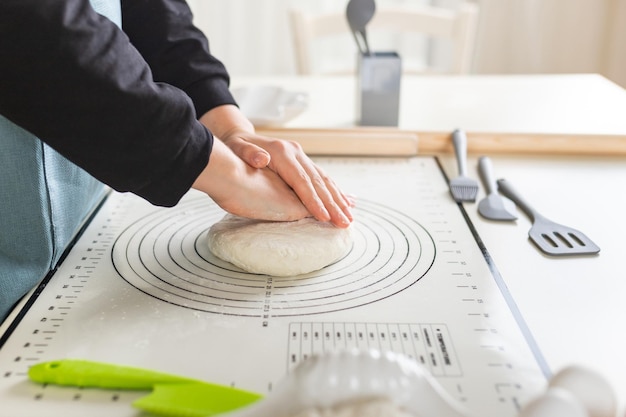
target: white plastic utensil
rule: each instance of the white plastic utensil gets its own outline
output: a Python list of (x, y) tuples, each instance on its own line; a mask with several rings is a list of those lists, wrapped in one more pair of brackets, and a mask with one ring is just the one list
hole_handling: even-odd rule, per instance
[(552, 388), (557, 387), (566, 390), (576, 397), (586, 409), (589, 417), (615, 417), (617, 413), (617, 402), (616, 395), (611, 385), (606, 378), (597, 372), (587, 368), (579, 366), (571, 366), (561, 370), (550, 379), (549, 386)]
[[(388, 401), (404, 412), (420, 417), (473, 417), (470, 413), (441, 387), (428, 370), (406, 356), (392, 352), (349, 350), (315, 355), (302, 362), (278, 385), (275, 391), (263, 399), (248, 406), (216, 417), (291, 417), (309, 410), (327, 410), (338, 405), (355, 404), (378, 399)], [(552, 377), (546, 391), (532, 400), (521, 409), (518, 417), (616, 417), (616, 397), (609, 383), (600, 374), (578, 366), (571, 366), (560, 371)]]
[(421, 417), (470, 417), (469, 413), (439, 385), (429, 372), (416, 362), (402, 355), (391, 352), (365, 351), (350, 350), (313, 356), (298, 365), (277, 388), (277, 390), (264, 399), (252, 405), (233, 412), (220, 415), (220, 417), (265, 417), (292, 416), (309, 409), (331, 407), (338, 404), (378, 398), (384, 398), (406, 411)]
[(548, 384), (546, 392), (535, 398), (523, 407), (518, 417), (617, 417), (617, 400), (614, 390), (608, 381), (599, 373), (587, 368), (579, 366), (568, 366), (553, 375)]
[(589, 417), (582, 403), (569, 392), (563, 389), (557, 388), (552, 388), (542, 395), (534, 399), (522, 409), (518, 417)]

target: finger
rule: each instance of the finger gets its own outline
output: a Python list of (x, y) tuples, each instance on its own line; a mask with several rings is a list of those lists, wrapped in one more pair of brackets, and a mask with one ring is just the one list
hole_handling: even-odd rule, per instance
[(325, 222), (333, 219), (321, 197), (319, 196), (313, 181), (304, 167), (297, 164), (291, 176), (290, 173), (279, 174), (294, 191), (308, 210), (317, 220)]
[(351, 205), (350, 201), (346, 198), (334, 181), (317, 165), (313, 164), (313, 168), (316, 174), (313, 177), (313, 183), (317, 192), (330, 215), (332, 223), (339, 227), (347, 227), (354, 220), (350, 209)]
[(323, 221), (329, 221), (338, 227), (348, 227), (352, 220), (352, 217), (349, 208), (337, 188), (329, 177), (307, 157), (305, 156), (297, 159), (301, 166), (300, 181), (292, 186), (297, 195), (300, 197), (303, 203), (318, 220)]
[(236, 155), (252, 167), (257, 168), (265, 168), (270, 162), (271, 158), (269, 153), (259, 146), (243, 139), (238, 137), (230, 138), (225, 142)]
[(303, 151), (300, 145), (296, 142), (291, 141), (269, 140), (262, 137), (252, 136), (246, 140), (253, 141), (266, 149), (271, 149), (271, 154), (275, 156), (270, 163), (269, 167), (280, 175), (283, 179), (294, 191), (312, 215), (320, 221), (330, 221), (338, 227), (346, 227), (352, 222), (352, 215), (349, 208), (354, 205), (339, 189), (335, 184)]
[(326, 187), (330, 192), (334, 201), (339, 205), (344, 213), (350, 217), (351, 217), (350, 208), (355, 206), (356, 197), (345, 194), (334, 181), (331, 177), (330, 178), (320, 166), (314, 165), (319, 175), (323, 180)]
[(352, 194), (348, 194), (342, 193), (343, 197), (351, 209), (352, 208), (356, 207), (357, 196), (356, 198), (356, 196)]
[(346, 215), (352, 220), (353, 218), (350, 210), (356, 206), (357, 197), (353, 194), (348, 194), (343, 191), (336, 183), (321, 170), (321, 168), (317, 167), (321, 174), (325, 179), (328, 189), (332, 191), (333, 197), (338, 203)]
[[(296, 144), (288, 141), (276, 140), (270, 140), (264, 144), (273, 156), (268, 167), (279, 175), (283, 180), (295, 193), (302, 202), (312, 216), (321, 221), (326, 221), (330, 220), (330, 215), (319, 197), (313, 185), (309, 174), (298, 159), (297, 155), (301, 152), (301, 148)], [(263, 143), (262, 138), (255, 137), (251, 139), (258, 143)]]

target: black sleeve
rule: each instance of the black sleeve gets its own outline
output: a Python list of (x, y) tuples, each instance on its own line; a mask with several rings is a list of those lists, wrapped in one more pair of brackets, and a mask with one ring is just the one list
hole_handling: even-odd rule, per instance
[[(213, 137), (197, 120), (192, 99), (180, 89), (168, 83), (155, 81), (150, 67), (125, 34), (109, 20), (95, 13), (87, 0), (0, 0), (0, 114), (39, 137), (62, 154), (100, 180), (121, 191), (131, 191), (158, 205), (173, 205), (186, 192), (208, 161)], [(227, 82), (221, 74), (221, 84)], [(158, 4), (167, 0), (153, 0)]]
[(155, 80), (171, 84), (185, 91), (192, 99), (198, 117), (214, 107), (224, 104), (236, 104), (229, 90), (229, 77), (222, 63), (210, 54), (208, 41), (202, 32), (192, 24), (193, 16), (185, 0), (122, 0), (123, 28), (133, 44), (139, 51), (152, 69)]

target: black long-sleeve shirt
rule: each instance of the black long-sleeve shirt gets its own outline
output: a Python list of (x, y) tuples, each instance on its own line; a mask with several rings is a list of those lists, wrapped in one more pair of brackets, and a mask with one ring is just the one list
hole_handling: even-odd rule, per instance
[(93, 10), (88, 0), (0, 0), (0, 114), (34, 134), (70, 160), (103, 182), (120, 191), (131, 191), (158, 205), (174, 205), (187, 190), (207, 163), (214, 137), (195, 119), (212, 108), (224, 104), (235, 104), (228, 90), (228, 75), (223, 65), (210, 54), (206, 38), (192, 23), (192, 14), (184, 0), (122, 0), (122, 31), (113, 23)]

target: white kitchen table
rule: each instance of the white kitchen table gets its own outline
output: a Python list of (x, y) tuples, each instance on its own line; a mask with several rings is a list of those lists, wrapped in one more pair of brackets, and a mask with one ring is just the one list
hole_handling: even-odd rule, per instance
[[(622, 218), (625, 206), (626, 159), (626, 91), (597, 74), (572, 75), (492, 76), (407, 76), (402, 82), (400, 120), (398, 128), (358, 128), (355, 124), (355, 80), (350, 77), (266, 77), (233, 78), (233, 87), (264, 85), (280, 86), (290, 91), (303, 91), (309, 94), (309, 109), (282, 125), (258, 126), (258, 132), (298, 140), (310, 154), (437, 155), (449, 178), (457, 174), (450, 137), (453, 128), (463, 128), (468, 134), (470, 176), (479, 179), (475, 163), (480, 155), (492, 157), (496, 176), (508, 179), (540, 212), (555, 221), (581, 230), (601, 247), (600, 255), (556, 258), (542, 255), (528, 239), (529, 220), (522, 212), (517, 222), (503, 223), (485, 220), (477, 212), (477, 204), (465, 202), (464, 207), (498, 270), (550, 369), (554, 372), (572, 363), (587, 366), (604, 374), (614, 386), (620, 401), (620, 417), (624, 416), (626, 400), (626, 337), (622, 328), (626, 315), (626, 281), (623, 270), (626, 223)], [(0, 330), (0, 334), (7, 329), (9, 319)], [(485, 195), (482, 186), (477, 199)]]
[[(402, 132), (401, 143), (409, 133), (417, 136), (417, 154), (437, 153), (449, 178), (458, 174), (449, 135), (454, 128), (463, 128), (469, 137), (469, 174), (478, 180), (477, 160), (480, 155), (491, 156), (497, 177), (509, 180), (535, 208), (552, 220), (581, 230), (602, 248), (598, 256), (549, 257), (538, 251), (527, 236), (531, 223), (522, 212), (516, 222), (505, 223), (486, 220), (477, 213), (477, 204), (465, 203), (465, 208), (501, 274), (552, 372), (572, 363), (592, 367), (609, 378), (620, 398), (622, 417), (626, 391), (626, 331), (626, 273), (624, 269), (626, 226), (624, 216), (626, 204), (626, 91), (597, 74), (569, 75), (491, 76), (406, 76), (402, 83), (399, 129), (355, 129), (355, 80), (350, 77), (324, 77), (237, 78), (232, 81), (235, 87), (255, 85), (278, 85), (288, 90), (308, 92), (310, 102), (307, 111), (282, 126), (260, 126), (260, 132), (303, 141), (304, 148), (316, 153), (331, 153), (342, 137), (356, 149), (353, 135), (375, 133), (383, 139), (381, 150), (386, 148), (384, 138)], [(411, 153), (411, 147), (399, 145), (398, 153)], [(330, 148), (327, 152), (316, 144), (317, 139)], [(339, 153), (349, 153), (349, 148), (339, 147)], [(334, 137), (332, 141), (323, 142), (325, 135)], [(482, 187), (478, 199), (485, 195)]]

